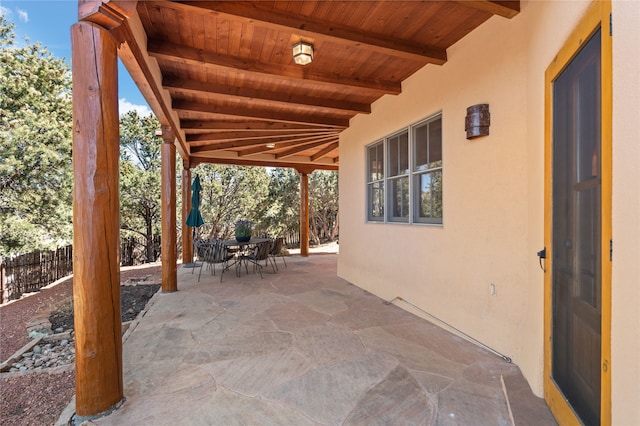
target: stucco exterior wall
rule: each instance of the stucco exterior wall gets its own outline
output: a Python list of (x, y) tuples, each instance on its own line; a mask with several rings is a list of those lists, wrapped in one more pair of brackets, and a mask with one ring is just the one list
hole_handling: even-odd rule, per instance
[(612, 425), (640, 425), (640, 317), (640, 27), (640, 1), (616, 1), (612, 3), (613, 23), (613, 178), (612, 211), (614, 249), (612, 271)]
[[(519, 365), (536, 395), (543, 395), (543, 276), (535, 253), (543, 247), (544, 209), (544, 72), (590, 4), (586, 1), (558, 2), (521, 2), (522, 13), (510, 20), (495, 16), (448, 50), (449, 60), (443, 67), (428, 65), (405, 81), (401, 95), (384, 97), (372, 105), (372, 114), (356, 116), (341, 137), (340, 200), (341, 230), (338, 275), (386, 300), (400, 296), (511, 358)], [(638, 364), (640, 320), (638, 314), (640, 279), (639, 239), (640, 196), (639, 185), (638, 74), (638, 2), (614, 2), (614, 58), (634, 59), (614, 72), (614, 80), (625, 80), (614, 86), (614, 160), (613, 227), (616, 254), (613, 273), (613, 336), (612, 351), (614, 420), (623, 418), (622, 424), (638, 424), (637, 404), (629, 404), (629, 395), (638, 395), (640, 368)], [(443, 132), (443, 226), (368, 223), (366, 217), (365, 146), (437, 112), (442, 112)], [(464, 119), (468, 105), (490, 103), (491, 121), (490, 135), (470, 141), (465, 139)], [(489, 284), (496, 284), (496, 296), (490, 295)]]

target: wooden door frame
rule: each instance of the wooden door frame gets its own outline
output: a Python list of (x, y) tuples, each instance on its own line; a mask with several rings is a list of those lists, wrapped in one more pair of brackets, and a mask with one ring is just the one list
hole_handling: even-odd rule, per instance
[(601, 352), (601, 425), (611, 425), (611, 262), (609, 254), (612, 237), (612, 77), (612, 39), (610, 31), (611, 0), (596, 0), (589, 7), (587, 11), (545, 72), (545, 148), (544, 197), (545, 201), (544, 218), (544, 240), (547, 251), (546, 270), (544, 277), (544, 389), (545, 399), (554, 415), (560, 424), (581, 424), (580, 420), (556, 385), (552, 377), (552, 273), (553, 269), (552, 224), (552, 167), (553, 95), (552, 90), (554, 81), (578, 52), (582, 46), (598, 28), (602, 28), (601, 47), (601, 176), (601, 269), (602, 273)]

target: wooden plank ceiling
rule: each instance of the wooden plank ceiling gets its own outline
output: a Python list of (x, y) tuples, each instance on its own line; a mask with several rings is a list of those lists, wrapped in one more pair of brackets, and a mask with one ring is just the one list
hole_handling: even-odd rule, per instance
[[(519, 12), (519, 1), (465, 1), (180, 1), (140, 1), (128, 10), (115, 7), (120, 2), (102, 3), (101, 12), (124, 13), (122, 29), (115, 31), (123, 42), (120, 57), (163, 124), (174, 129), (180, 155), (192, 165), (205, 162), (295, 167), (299, 169), (337, 169), (339, 162), (339, 134), (356, 114), (370, 114), (371, 104), (384, 95), (398, 95), (402, 90), (402, 81), (427, 64), (438, 66), (446, 62), (448, 48), (495, 14), (509, 19)], [(313, 62), (304, 66), (294, 64), (291, 45), (303, 40), (314, 46)]]

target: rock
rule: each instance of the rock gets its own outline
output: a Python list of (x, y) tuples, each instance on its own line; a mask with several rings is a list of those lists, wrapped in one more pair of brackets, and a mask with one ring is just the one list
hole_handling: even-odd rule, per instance
[(60, 342), (60, 346), (65, 347), (69, 344), (69, 341), (66, 339), (65, 339)]
[(61, 333), (65, 330), (61, 327), (57, 328), (55, 330), (56, 333)]
[(36, 345), (35, 347), (34, 345), (33, 352), (36, 354), (41, 354), (42, 352), (42, 348), (38, 345)]
[(34, 330), (29, 332), (29, 338), (34, 339), (42, 337), (45, 337), (49, 334)]

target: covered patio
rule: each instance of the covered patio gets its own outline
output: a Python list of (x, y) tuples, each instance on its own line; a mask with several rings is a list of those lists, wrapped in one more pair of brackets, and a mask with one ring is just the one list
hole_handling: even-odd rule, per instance
[(396, 306), (389, 304), (336, 276), (337, 255), (333, 254), (313, 254), (309, 257), (287, 256), (287, 267), (274, 274), (270, 268), (265, 270), (263, 279), (251, 272), (238, 278), (231, 276), (221, 284), (217, 278), (204, 271), (200, 282), (190, 268), (178, 268), (179, 293), (157, 293), (146, 314), (126, 333), (123, 350), (124, 388), (126, 400), (120, 409), (108, 416), (94, 420), (94, 424), (183, 424), (188, 419), (189, 424), (260, 425), (413, 424), (435, 425), (460, 424), (508, 425), (512, 424), (549, 425), (555, 423), (543, 400), (534, 396), (518, 367)]
[[(519, 13), (520, 1), (434, 2), (427, 3), (371, 1), (363, 2), (193, 2), (98, 0), (78, 0), (78, 23), (72, 26), (74, 210), (74, 302), (76, 341), (76, 409), (79, 421), (88, 420), (110, 411), (129, 395), (124, 392), (123, 359), (119, 319), (119, 225), (118, 159), (119, 155), (117, 59), (121, 60), (161, 124), (162, 289), (165, 294), (184, 289), (178, 284), (176, 159), (182, 159), (182, 222), (190, 210), (191, 168), (202, 163), (211, 163), (295, 168), (300, 175), (300, 224), (301, 256), (308, 256), (309, 202), (308, 174), (315, 170), (337, 170), (340, 166), (340, 136), (355, 116), (371, 113), (371, 105), (385, 95), (400, 95), (404, 80), (427, 65), (440, 66), (447, 62), (447, 49), (494, 16), (509, 20)], [(190, 262), (191, 231), (182, 227), (182, 263)], [(165, 353), (154, 352), (154, 359), (173, 354), (172, 344)], [(296, 45), (304, 51), (303, 58), (297, 58)]]

